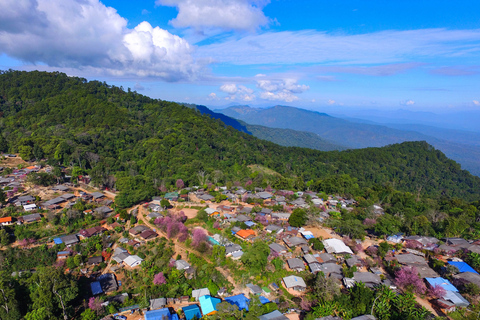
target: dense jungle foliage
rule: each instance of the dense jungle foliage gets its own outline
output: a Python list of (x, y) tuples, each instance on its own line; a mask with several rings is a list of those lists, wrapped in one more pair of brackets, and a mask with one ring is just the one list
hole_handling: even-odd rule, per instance
[[(379, 148), (343, 151), (323, 152), (302, 148), (282, 147), (238, 131), (191, 109), (172, 102), (152, 99), (135, 92), (96, 81), (67, 76), (61, 73), (6, 71), (0, 73), (0, 152), (20, 153), (23, 159), (47, 159), (52, 163), (73, 166), (81, 173), (88, 173), (95, 184), (115, 188), (121, 192), (116, 201), (119, 206), (126, 207), (155, 195), (160, 187), (173, 188), (176, 179), (183, 179), (186, 185), (202, 185), (208, 182), (221, 183), (253, 179), (255, 184), (281, 189), (303, 189), (307, 187), (317, 191), (338, 192), (338, 177), (343, 173), (352, 177), (343, 188), (344, 193), (362, 195), (364, 188), (388, 183), (395, 189), (433, 198), (444, 196), (461, 198), (468, 201), (478, 200), (480, 192), (480, 179), (461, 169), (459, 165), (425, 142), (410, 142)], [(259, 164), (278, 173), (271, 175), (250, 171), (248, 165)]]

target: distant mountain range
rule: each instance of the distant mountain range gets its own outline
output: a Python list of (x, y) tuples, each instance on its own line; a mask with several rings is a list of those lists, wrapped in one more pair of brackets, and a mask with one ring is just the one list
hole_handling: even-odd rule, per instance
[(221, 113), (213, 111), (206, 107), (201, 105), (185, 104), (185, 106), (196, 109), (202, 114), (206, 114), (215, 119), (219, 119), (227, 125), (232, 127), (238, 130), (252, 135), (260, 139), (270, 141), (283, 146), (293, 146), (314, 149), (322, 151), (345, 150), (348, 148), (321, 138), (318, 134), (306, 131), (301, 131), (289, 129), (273, 128), (264, 126), (248, 124), (243, 121), (235, 119)]
[[(288, 129), (314, 133), (321, 139), (335, 146), (340, 150), (344, 148), (354, 148), (378, 147), (408, 141), (425, 141), (442, 151), (449, 157), (459, 163), (473, 174), (480, 176), (480, 133), (449, 129), (445, 129), (417, 124), (377, 124), (372, 121), (352, 118), (348, 120), (335, 117), (323, 113), (285, 106), (276, 106), (269, 108), (252, 108), (248, 106), (235, 106), (224, 109), (218, 109), (213, 111), (245, 122), (251, 125), (258, 125), (271, 128)], [(261, 134), (255, 133), (258, 137), (279, 143), (273, 139), (277, 133), (271, 132), (267, 135), (264, 129)], [(283, 136), (283, 145), (305, 146), (299, 144), (298, 140), (290, 140), (287, 136)], [(251, 129), (252, 134), (255, 129)], [(290, 136), (294, 135), (290, 131)]]

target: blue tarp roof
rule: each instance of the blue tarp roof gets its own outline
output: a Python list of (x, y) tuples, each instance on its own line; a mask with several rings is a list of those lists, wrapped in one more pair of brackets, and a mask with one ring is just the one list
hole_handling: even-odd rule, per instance
[(239, 310), (244, 310), (245, 308), (248, 312), (249, 299), (243, 294), (239, 294), (239, 295), (232, 296), (224, 298), (225, 301), (233, 305), (237, 305), (239, 308)]
[(447, 263), (458, 268), (460, 273), (467, 272), (471, 272), (477, 274), (479, 273), (476, 271), (469, 265), (465, 262), (449, 261)]
[(201, 308), (203, 315), (207, 315), (218, 310), (216, 310), (216, 305), (221, 302), (221, 299), (215, 298), (208, 295), (206, 295), (199, 298), (199, 303), (200, 301)]
[(64, 254), (69, 254), (69, 251), (59, 251), (57, 254), (57, 255)]
[(197, 319), (200, 319), (202, 317), (199, 306), (196, 304), (192, 305), (190, 305), (186, 307), (183, 307), (182, 309), (185, 315), (186, 319), (186, 320), (190, 320), (194, 318), (196, 315)]
[(179, 320), (178, 315), (176, 314), (171, 314), (169, 308), (164, 308), (162, 309), (145, 312), (144, 317), (145, 320), (167, 320), (165, 319), (172, 320)]
[(89, 285), (91, 286), (92, 295), (95, 295), (103, 293), (103, 291), (102, 289), (99, 281), (95, 281), (97, 282), (93, 282)]
[(432, 286), (440, 286), (447, 291), (449, 291), (458, 292), (457, 288), (450, 283), (449, 280), (439, 277), (435, 278), (425, 278), (426, 281)]
[(260, 298), (260, 302), (263, 304), (269, 303), (270, 301), (270, 300), (263, 296), (258, 297)]
[(64, 242), (60, 239), (62, 238), (54, 238), (53, 240), (56, 245), (62, 244)]
[(255, 223), (250, 221), (246, 221), (245, 224), (249, 227), (251, 227), (255, 225)]

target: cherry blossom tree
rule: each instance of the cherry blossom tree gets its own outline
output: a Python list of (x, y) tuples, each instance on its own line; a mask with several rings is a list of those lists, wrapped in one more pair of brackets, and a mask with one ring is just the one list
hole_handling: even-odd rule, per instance
[(193, 247), (198, 248), (202, 242), (206, 242), (207, 240), (207, 236), (206, 232), (202, 229), (201, 228), (197, 228), (193, 230), (192, 237), (192, 245)]
[(156, 285), (162, 285), (166, 283), (166, 279), (162, 271), (154, 275), (153, 283)]
[(101, 313), (103, 311), (103, 307), (101, 304), (104, 302), (99, 298), (92, 297), (89, 299), (88, 306), (92, 311), (93, 311), (97, 313), (97, 315)]
[(376, 220), (374, 219), (367, 218), (363, 221), (363, 225), (367, 227), (367, 228), (371, 228), (372, 227), (376, 224)]
[(184, 183), (182, 179), (178, 179), (176, 182), (176, 185), (177, 189), (183, 189), (184, 187)]
[(428, 291), (428, 295), (435, 299), (440, 299), (444, 297), (446, 293), (446, 291), (442, 286), (438, 285), (434, 285), (434, 286), (429, 287)]
[(396, 285), (406, 291), (409, 291), (418, 294), (424, 294), (426, 291), (426, 287), (424, 283), (420, 278), (417, 269), (414, 267), (410, 267), (406, 266), (395, 272), (395, 281)]

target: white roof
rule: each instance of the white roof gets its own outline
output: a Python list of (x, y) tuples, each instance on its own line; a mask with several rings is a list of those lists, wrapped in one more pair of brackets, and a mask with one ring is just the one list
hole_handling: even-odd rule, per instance
[(23, 207), (25, 210), (32, 209), (36, 208), (36, 204), (26, 204), (28, 205), (24, 205)]
[(200, 288), (202, 289), (197, 289), (192, 291), (192, 297), (198, 300), (201, 297), (206, 295), (210, 295), (210, 292), (208, 288)]
[(343, 254), (347, 253), (349, 254), (353, 254), (352, 250), (347, 246), (345, 244), (342, 240), (338, 239), (332, 239), (334, 238), (330, 239), (323, 240), (323, 243), (325, 247), (325, 249), (328, 253)]
[(139, 265), (143, 260), (143, 259), (136, 255), (130, 255), (132, 256), (128, 256), (123, 262), (129, 266), (132, 267)]
[(302, 277), (295, 276), (292, 275), (284, 278), (283, 279), (284, 283), (287, 288), (296, 287), (298, 286), (306, 288), (306, 285)]
[(213, 208), (206, 208), (205, 211), (207, 214), (212, 214), (216, 212), (217, 212), (217, 210)]

